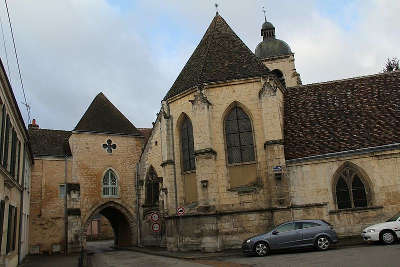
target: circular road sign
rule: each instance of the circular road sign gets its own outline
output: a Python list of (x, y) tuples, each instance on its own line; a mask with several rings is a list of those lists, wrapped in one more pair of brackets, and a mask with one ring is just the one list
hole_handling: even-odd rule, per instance
[(161, 227), (160, 228), (160, 224), (158, 223), (153, 223), (152, 226), (152, 231), (155, 232), (159, 232)]
[(153, 222), (155, 222), (159, 221), (159, 214), (154, 212), (155, 213), (151, 213), (150, 218)]
[(185, 211), (183, 207), (178, 207), (177, 210), (177, 215), (180, 216), (184, 215)]

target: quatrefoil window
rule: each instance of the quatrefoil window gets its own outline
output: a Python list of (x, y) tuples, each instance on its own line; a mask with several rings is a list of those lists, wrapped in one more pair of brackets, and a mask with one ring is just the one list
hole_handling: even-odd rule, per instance
[(116, 144), (112, 144), (112, 140), (110, 139), (109, 138), (106, 142), (106, 144), (103, 144), (103, 148), (107, 150), (106, 151), (109, 153), (112, 153), (113, 149), (116, 149), (117, 145), (116, 147)]

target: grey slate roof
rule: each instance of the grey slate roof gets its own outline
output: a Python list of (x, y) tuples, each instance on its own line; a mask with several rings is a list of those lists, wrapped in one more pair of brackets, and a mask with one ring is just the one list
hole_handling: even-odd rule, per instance
[(285, 155), (287, 160), (359, 149), (400, 143), (400, 71), (334, 81), (288, 88), (287, 92), (284, 97), (284, 133)]
[(74, 131), (83, 132), (107, 133), (116, 134), (129, 135), (133, 135), (142, 136), (142, 134), (105, 96), (103, 93), (99, 93), (92, 102), (81, 119), (75, 127)]
[(214, 18), (202, 39), (184, 67), (164, 99), (167, 99), (186, 91), (200, 84), (204, 84), (214, 82), (221, 82), (244, 78), (259, 77), (268, 73), (269, 71), (243, 42), (233, 31), (221, 16), (217, 14)]
[(68, 140), (71, 135), (71, 131), (56, 130), (33, 128), (29, 128), (28, 132), (30, 140), (32, 152), (34, 157), (37, 156), (70, 156), (71, 152)]

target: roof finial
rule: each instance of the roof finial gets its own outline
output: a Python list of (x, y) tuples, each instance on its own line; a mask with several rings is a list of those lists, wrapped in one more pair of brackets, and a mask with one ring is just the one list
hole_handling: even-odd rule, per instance
[(262, 7), (263, 11), (262, 12), (264, 13), (265, 23), (267, 21), (266, 16), (266, 11), (264, 7), (265, 6)]
[(218, 7), (219, 7), (218, 3), (215, 3), (216, 13), (217, 16), (219, 14), (219, 10)]

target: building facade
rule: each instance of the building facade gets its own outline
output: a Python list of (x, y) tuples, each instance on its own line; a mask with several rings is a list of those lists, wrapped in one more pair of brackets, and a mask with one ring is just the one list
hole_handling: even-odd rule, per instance
[(30, 172), (32, 161), (28, 136), (23, 120), (5, 70), (0, 61), (0, 103), (1, 107), (0, 139), (0, 227), (0, 266), (16, 266), (21, 262), (28, 252), (28, 244), (30, 209), (29, 210), (30, 194)]
[[(31, 125), (29, 131), (35, 163), (32, 172), (31, 228), (30, 245), (31, 253), (35, 254), (79, 251), (82, 246), (86, 246), (86, 237), (89, 232), (90, 240), (94, 220), (105, 217), (108, 223), (103, 222), (101, 228), (106, 231), (105, 236), (114, 238), (116, 246), (128, 246), (137, 243), (136, 204), (134, 178), (137, 164), (145, 138), (141, 130), (137, 129), (101, 92), (93, 101), (73, 131), (67, 131), (40, 129), (38, 125)], [(110, 232), (110, 224), (113, 230)]]
[[(262, 26), (261, 34), (264, 38), (252, 54), (221, 17), (217, 14), (194, 52), (164, 99), (151, 134), (140, 160), (138, 176), (140, 211), (142, 245), (160, 245), (172, 250), (191, 250), (215, 251), (240, 247), (243, 240), (253, 235), (261, 233), (284, 221), (295, 219), (323, 219), (333, 224), (340, 236), (358, 235), (365, 226), (384, 220), (399, 210), (400, 198), (400, 133), (400, 108), (400, 72), (395, 72), (302, 86), (300, 77), (295, 68), (294, 55), (288, 45), (275, 37), (275, 27), (267, 20)], [(156, 211), (162, 215), (164, 228), (159, 234), (151, 231), (153, 222), (148, 216)], [(158, 183), (159, 192), (157, 201), (147, 192), (152, 190), (154, 181)], [(184, 215), (177, 216), (177, 207), (185, 209)]]
[[(261, 28), (262, 41), (253, 53), (240, 39), (221, 16), (217, 13), (199, 44), (164, 98), (152, 129), (136, 129), (102, 93), (95, 98), (73, 131), (61, 131), (31, 128), (30, 133), (35, 164), (32, 171), (31, 227), (30, 249), (38, 252), (77, 249), (85, 245), (89, 225), (93, 228), (92, 220), (101, 215), (107, 218), (113, 230), (116, 246), (160, 246), (172, 250), (191, 250), (214, 251), (239, 247), (246, 238), (263, 232), (284, 221), (296, 219), (323, 219), (333, 224), (340, 236), (358, 235), (365, 226), (381, 221), (395, 213), (400, 205), (400, 71), (315, 84), (303, 85), (295, 66), (294, 54), (285, 42), (276, 38), (275, 27), (269, 22), (265, 21)], [(49, 236), (48, 241), (41, 238), (46, 232)]]

